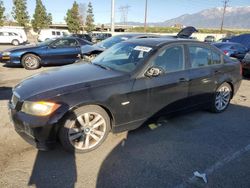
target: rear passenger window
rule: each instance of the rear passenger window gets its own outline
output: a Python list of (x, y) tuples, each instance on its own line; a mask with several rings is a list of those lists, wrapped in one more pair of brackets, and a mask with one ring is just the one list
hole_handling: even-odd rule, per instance
[(61, 35), (61, 33), (60, 32), (56, 32), (56, 35)]
[(213, 64), (221, 64), (222, 63), (221, 60), (221, 54), (217, 53), (213, 51), (212, 54)]
[(184, 69), (184, 51), (182, 46), (173, 46), (175, 47), (170, 47), (162, 51), (153, 61), (153, 66), (159, 67), (163, 69), (166, 72), (172, 72), (182, 70)]
[(196, 68), (208, 66), (213, 64), (211, 50), (208, 48), (203, 47), (199, 46), (189, 46), (188, 48), (190, 57), (190, 61), (191, 65), (192, 68)]
[(56, 35), (55, 31), (52, 31), (52, 35)]

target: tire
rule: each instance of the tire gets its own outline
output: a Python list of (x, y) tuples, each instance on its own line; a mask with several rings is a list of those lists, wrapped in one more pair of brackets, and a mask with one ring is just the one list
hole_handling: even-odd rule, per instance
[[(62, 146), (65, 150), (71, 153), (84, 153), (89, 152), (99, 147), (104, 141), (107, 137), (110, 131), (111, 127), (110, 122), (110, 118), (104, 109), (98, 106), (88, 105), (89, 106), (84, 106), (77, 109), (73, 111), (70, 115), (66, 117), (62, 126), (59, 131), (59, 139)], [(90, 125), (92, 121), (93, 125)]]
[(13, 44), (11, 45), (17, 46), (21, 43), (17, 40), (15, 38), (11, 43)]
[(213, 99), (211, 103), (211, 106), (210, 111), (214, 113), (220, 113), (226, 110), (230, 103), (232, 96), (232, 87), (227, 83), (222, 83), (217, 89), (213, 97)]
[(27, 54), (23, 56), (21, 60), (22, 65), (25, 69), (30, 70), (34, 70), (40, 68), (41, 64), (40, 65), (41, 61), (40, 57), (36, 56), (38, 55), (32, 54)]

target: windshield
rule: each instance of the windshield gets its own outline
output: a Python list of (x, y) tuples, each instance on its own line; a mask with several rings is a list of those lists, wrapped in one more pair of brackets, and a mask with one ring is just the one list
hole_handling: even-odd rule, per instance
[(96, 44), (98, 46), (102, 48), (106, 48), (105, 49), (109, 48), (115, 44), (119, 43), (120, 42), (128, 40), (130, 37), (120, 36), (115, 36), (110, 38), (109, 38), (102, 41)]
[(142, 60), (144, 60), (153, 50), (151, 47), (138, 45), (133, 43), (123, 42), (125, 43), (119, 43), (110, 48), (102, 53), (93, 60), (92, 63), (98, 65), (107, 69), (110, 69), (119, 71), (129, 73), (135, 70)]

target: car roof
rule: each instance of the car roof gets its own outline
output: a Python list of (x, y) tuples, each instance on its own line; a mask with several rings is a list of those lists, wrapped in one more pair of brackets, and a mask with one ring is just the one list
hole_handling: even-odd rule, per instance
[(138, 45), (154, 47), (159, 47), (169, 43), (180, 42), (189, 42), (201, 44), (205, 44), (207, 43), (197, 41), (195, 40), (188, 39), (172, 38), (145, 38), (141, 39), (131, 39), (124, 42), (134, 43), (138, 44)]

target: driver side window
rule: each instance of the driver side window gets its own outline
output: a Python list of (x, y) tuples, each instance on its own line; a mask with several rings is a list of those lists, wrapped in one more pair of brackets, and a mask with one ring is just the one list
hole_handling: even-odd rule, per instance
[(60, 39), (56, 41), (53, 43), (53, 46), (60, 47), (73, 47), (77, 46), (77, 41), (74, 39)]
[(158, 67), (162, 69), (163, 69), (164, 72), (172, 72), (179, 71), (184, 69), (184, 50), (183, 46), (179, 45), (178, 46), (174, 46), (166, 48), (166, 49), (159, 53), (157, 57), (153, 60), (153, 62), (152, 66), (154, 67)]

